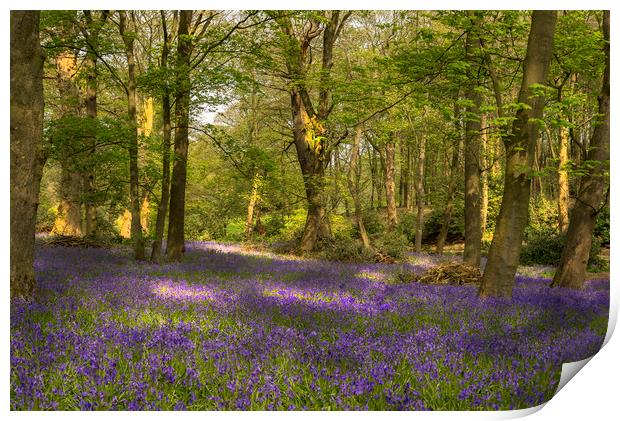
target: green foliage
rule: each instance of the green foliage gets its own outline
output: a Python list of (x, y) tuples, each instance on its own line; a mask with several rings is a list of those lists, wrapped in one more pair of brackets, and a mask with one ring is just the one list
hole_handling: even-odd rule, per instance
[(321, 257), (331, 261), (354, 262), (370, 262), (374, 261), (374, 253), (370, 250), (365, 249), (360, 240), (344, 239), (336, 238), (333, 242), (326, 247), (320, 254)]
[(609, 206), (605, 206), (598, 214), (594, 231), (594, 235), (599, 239), (602, 246), (610, 246), (610, 210)]
[[(457, 201), (453, 208), (447, 235), (447, 241), (457, 241), (464, 238), (464, 206), (462, 201)], [(443, 224), (444, 212), (444, 208), (437, 208), (439, 209), (434, 209), (427, 221), (425, 223), (423, 237), (424, 241), (435, 242), (437, 239)]]
[[(534, 233), (531, 232), (526, 242), (521, 249), (520, 262), (521, 265), (546, 265), (557, 266), (560, 261), (562, 253), (566, 240), (565, 236), (552, 229), (543, 229)], [(606, 264), (599, 256), (601, 249), (601, 241), (594, 237), (592, 243), (588, 264), (588, 268), (594, 270), (606, 270)]]
[(402, 259), (407, 248), (408, 240), (402, 233), (397, 230), (393, 230), (392, 232), (387, 232), (380, 236), (373, 238), (373, 245), (377, 250), (390, 257), (397, 260)]
[[(363, 222), (368, 235), (372, 235), (386, 231), (386, 224), (384, 219), (377, 211), (373, 210), (365, 210), (362, 216)], [(355, 235), (359, 235), (359, 230), (355, 226)]]
[(416, 213), (414, 212), (408, 212), (400, 215), (399, 221), (396, 228), (406, 239), (408, 243), (415, 243), (415, 238), (417, 222)]

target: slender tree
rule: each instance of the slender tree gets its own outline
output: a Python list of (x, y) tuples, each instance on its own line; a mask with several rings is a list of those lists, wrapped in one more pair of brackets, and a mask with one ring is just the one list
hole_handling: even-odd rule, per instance
[(464, 222), (465, 240), (463, 258), (464, 264), (479, 268), (481, 255), (481, 239), (482, 233), (481, 224), (480, 169), (481, 135), (480, 108), (482, 99), (478, 89), (478, 77), (479, 71), (478, 52), (479, 39), (475, 31), (479, 24), (473, 12), (469, 10), (470, 27), (467, 32), (465, 54), (470, 67), (468, 74), (469, 84), (465, 97), (468, 102), (465, 111), (465, 141), (464, 154), (465, 162), (464, 167), (465, 171)]
[(166, 216), (169, 204), (170, 186), (170, 155), (172, 124), (171, 123), (171, 113), (170, 88), (167, 82), (167, 76), (169, 49), (169, 34), (164, 11), (160, 11), (163, 34), (163, 42), (161, 56), (160, 66), (164, 71), (165, 78), (161, 96), (162, 104), (162, 174), (161, 197), (158, 205), (155, 230), (155, 237), (152, 245), (151, 260), (155, 262), (160, 261), (164, 233)]
[(129, 28), (126, 11), (119, 11), (119, 29), (124, 43), (128, 69), (128, 81), (126, 85), (126, 89), (128, 108), (128, 119), (131, 129), (129, 132), (128, 147), (129, 157), (131, 216), (131, 238), (133, 245), (134, 257), (137, 261), (145, 259), (145, 249), (140, 214), (141, 202), (140, 198), (139, 179), (138, 152), (138, 126), (137, 121), (135, 59), (134, 45), (135, 39), (135, 33)]
[(536, 86), (545, 84), (553, 50), (553, 40), (557, 15), (557, 11), (533, 11), (525, 60), (523, 64), (523, 78), (518, 98), (520, 106), (513, 124), (511, 133), (504, 136), (504, 143), (506, 147), (506, 159), (504, 189), (500, 210), (497, 220), (496, 226), (480, 288), (480, 296), (485, 297), (490, 296), (511, 297), (522, 244), (523, 234), (527, 221), (529, 206), (531, 182), (530, 171), (534, 163), (535, 148), (538, 138), (538, 124), (536, 120), (541, 118), (545, 99), (535, 91)]
[(389, 138), (385, 145), (385, 182), (386, 194), (387, 216), (388, 230), (393, 230), (398, 222), (396, 207), (395, 190), (395, 151), (394, 132), (388, 134)]

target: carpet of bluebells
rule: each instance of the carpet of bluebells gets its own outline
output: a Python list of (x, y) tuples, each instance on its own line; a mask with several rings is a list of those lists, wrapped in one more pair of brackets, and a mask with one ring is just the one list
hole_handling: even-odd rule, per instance
[(184, 263), (134, 263), (127, 249), (85, 249), (38, 246), (35, 264), (40, 293), (36, 301), (11, 303), (10, 404), (14, 410), (239, 410), (349, 410), (431, 410), (514, 409), (535, 406), (553, 397), (563, 362), (579, 360), (595, 354), (602, 345), (607, 325), (609, 298), (609, 280), (590, 280), (583, 291), (548, 289), (549, 278), (518, 276), (512, 301), (477, 298), (475, 286), (428, 285), (395, 283), (396, 271), (424, 271), (437, 260), (411, 255), (412, 262), (398, 265), (348, 264), (279, 256), (216, 243), (189, 243)]

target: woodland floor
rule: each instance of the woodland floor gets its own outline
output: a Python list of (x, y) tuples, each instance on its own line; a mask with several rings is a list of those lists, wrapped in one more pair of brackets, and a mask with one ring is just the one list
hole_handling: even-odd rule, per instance
[(246, 249), (238, 245), (198, 242), (188, 244), (185, 262), (160, 264), (133, 262), (127, 248), (95, 249), (37, 246), (35, 265), (40, 294), (35, 302), (11, 304), (11, 409), (396, 409), (401, 410), (514, 409), (539, 405), (554, 396), (563, 363), (589, 357), (601, 348), (607, 325), (609, 301), (609, 279), (590, 280), (583, 291), (549, 289), (548, 267), (524, 268), (517, 277), (513, 300), (477, 299), (475, 286), (431, 285), (397, 283), (395, 273), (403, 270), (421, 272), (445, 259), (426, 254), (409, 254), (407, 263), (394, 265), (337, 263), (278, 255)]

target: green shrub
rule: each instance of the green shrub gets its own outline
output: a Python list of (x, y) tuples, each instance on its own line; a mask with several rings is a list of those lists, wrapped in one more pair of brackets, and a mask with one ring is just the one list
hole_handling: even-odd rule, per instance
[[(530, 233), (529, 237), (521, 249), (520, 260), (520, 265), (549, 265), (556, 266), (559, 264), (565, 243), (565, 236), (558, 233), (552, 230), (548, 229), (539, 231), (535, 233)], [(588, 265), (588, 269), (605, 270), (605, 263), (599, 256), (601, 246), (600, 242), (595, 236), (592, 243)]]
[[(386, 231), (386, 225), (384, 219), (380, 216), (378, 212), (374, 210), (367, 210), (363, 213), (362, 217), (366, 231), (367, 231), (368, 235), (371, 235), (384, 232)], [(355, 232), (355, 236), (359, 236), (359, 231), (356, 226), (354, 228)]]
[(417, 223), (417, 217), (416, 213), (412, 212), (408, 212), (401, 215), (399, 222), (397, 226), (397, 230), (407, 239), (408, 243), (415, 243), (415, 238)]
[(556, 227), (558, 227), (558, 221), (559, 219), (557, 202), (542, 198), (536, 200), (530, 201), (528, 219), (528, 223), (525, 230), (525, 238), (527, 242), (530, 237), (544, 236), (550, 233), (553, 234)]
[(228, 241), (236, 242), (243, 241), (245, 237), (245, 225), (246, 221), (240, 218), (236, 218), (228, 221), (225, 230), (225, 235), (223, 240)]
[[(460, 201), (455, 204), (453, 208), (447, 235), (447, 242), (460, 241), (464, 239), (464, 212), (463, 203)], [(443, 224), (444, 212), (444, 208), (438, 208), (432, 212), (431, 216), (425, 222), (423, 236), (423, 242), (433, 243), (436, 242)]]
[(599, 239), (602, 246), (610, 246), (610, 210), (609, 206), (605, 206), (598, 214), (594, 231), (594, 235)]
[(335, 239), (322, 250), (320, 257), (329, 260), (347, 262), (372, 262), (374, 257), (374, 251), (365, 249), (361, 241), (348, 239)]
[(333, 235), (336, 240), (340, 239), (349, 241), (356, 236), (356, 231), (351, 223), (349, 219), (344, 216), (340, 215), (331, 215), (330, 218), (331, 229)]
[(376, 236), (373, 240), (373, 246), (379, 251), (386, 255), (395, 259), (402, 259), (407, 248), (409, 241), (402, 233), (397, 230), (391, 232), (387, 232), (380, 236)]

